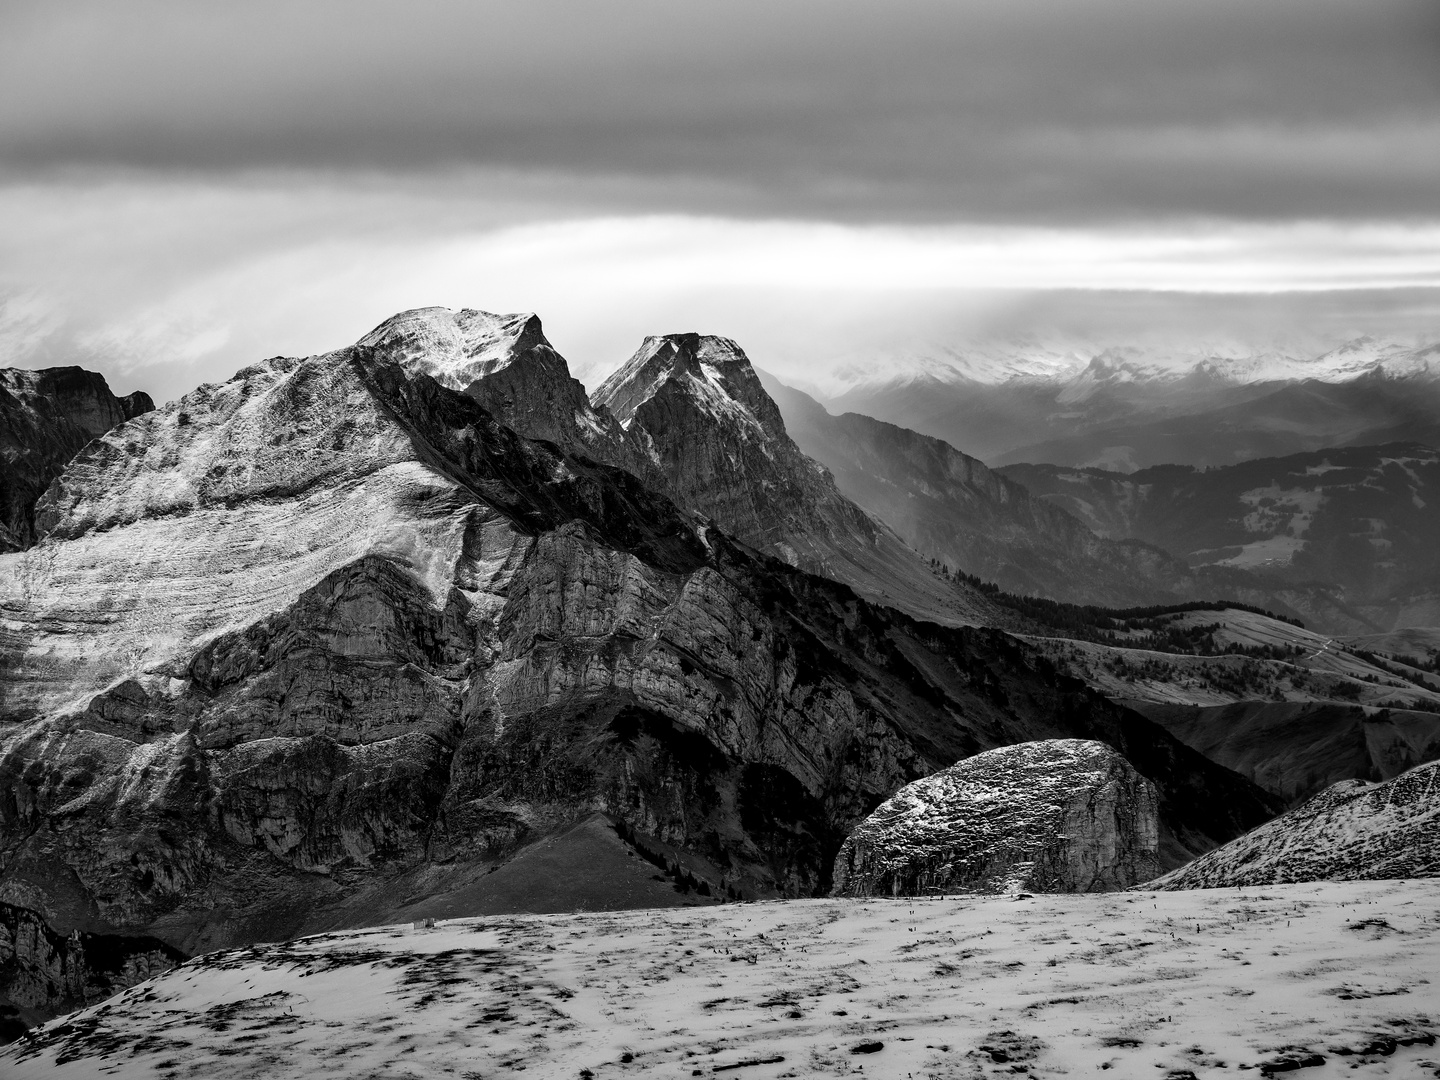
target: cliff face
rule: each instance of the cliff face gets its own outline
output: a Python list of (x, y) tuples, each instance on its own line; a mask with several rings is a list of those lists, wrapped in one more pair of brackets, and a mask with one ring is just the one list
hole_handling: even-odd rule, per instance
[(120, 399), (112, 394), (103, 376), (74, 366), (39, 370), (0, 369), (0, 471), (0, 552), (22, 550), (35, 542), (34, 506), (49, 484), (87, 443), (122, 423), (155, 408), (149, 396), (138, 391)]
[(1242, 887), (1304, 881), (1440, 877), (1440, 763), (1430, 762), (1382, 783), (1343, 780), (1291, 811), (1147, 885), (1161, 890)]
[(827, 469), (804, 455), (789, 436), (779, 410), (764, 389), (744, 352), (730, 339), (694, 334), (648, 337), (634, 356), (592, 394), (592, 403), (615, 416), (629, 433), (642, 441), (659, 470), (661, 488), (679, 504), (712, 518), (720, 527), (741, 540), (805, 570), (847, 583), (868, 599), (895, 606), (914, 616), (952, 625), (1005, 624), (1009, 616), (972, 591), (950, 588), (905, 541), (840, 493)]
[(1070, 739), (1023, 743), (982, 753), (906, 786), (866, 817), (844, 842), (834, 864), (834, 890), (837, 895), (858, 896), (1025, 890), (1047, 892), (1086, 892), (1122, 889), (1149, 879), (1160, 862), (1157, 788), (1111, 747), (1098, 742)]
[(35, 911), (0, 903), (0, 1003), (9, 1002), (28, 1012), (46, 1015), (70, 1010), (102, 999), (174, 966), (184, 958), (178, 951), (151, 937), (74, 933), (67, 937), (55, 933)]

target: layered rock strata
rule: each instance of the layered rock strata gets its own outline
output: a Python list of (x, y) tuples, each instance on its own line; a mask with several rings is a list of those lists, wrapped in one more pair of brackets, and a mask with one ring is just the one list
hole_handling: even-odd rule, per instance
[(988, 751), (907, 785), (866, 817), (846, 839), (837, 856), (833, 875), (835, 895), (858, 896), (1010, 891), (1079, 892), (1119, 890), (1149, 879), (1160, 861), (1157, 788), (1109, 745), (1089, 740), (1065, 739), (1029, 742)]
[(1440, 876), (1440, 761), (1419, 766), (1383, 783), (1342, 780), (1290, 812), (1146, 885), (1161, 890), (1242, 887), (1306, 881), (1390, 879)]

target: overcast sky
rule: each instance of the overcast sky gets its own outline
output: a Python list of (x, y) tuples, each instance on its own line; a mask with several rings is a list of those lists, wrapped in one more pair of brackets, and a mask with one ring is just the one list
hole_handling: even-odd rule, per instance
[(855, 350), (894, 348), (1084, 306), (1074, 295), (1140, 296), (1111, 332), (1244, 314), (1246, 328), (1327, 320), (1367, 329), (1440, 325), (1440, 3), (1385, 0), (1035, 0), (857, 3), (526, 2), (522, 3), (9, 3), (0, 18), (0, 365), (76, 362), (103, 369), (121, 391), (140, 385), (165, 398), (265, 355), (316, 351), (350, 342), (397, 309), (425, 304), (539, 311), (554, 342), (585, 378), (619, 364), (644, 334), (690, 328), (735, 335), (760, 363), (794, 373)]

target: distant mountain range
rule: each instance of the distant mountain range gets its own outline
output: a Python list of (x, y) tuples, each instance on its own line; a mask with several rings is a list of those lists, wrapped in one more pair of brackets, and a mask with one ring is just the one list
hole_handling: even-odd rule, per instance
[(851, 367), (799, 384), (835, 413), (860, 413), (942, 439), (992, 465), (1037, 462), (1128, 471), (1160, 464), (1227, 465), (1253, 458), (1335, 447), (1406, 441), (1440, 444), (1440, 343), (1362, 338), (1320, 352), (1280, 348), (1255, 349), (1235, 344), (1120, 347), (1070, 342), (1015, 342), (894, 357)]
[(1200, 469), (1184, 466), (1157, 466), (1129, 474), (1034, 464), (1009, 465), (1000, 472), (1047, 502), (1064, 509), (1104, 538), (1141, 540), (1162, 547), (1196, 568), (1241, 569), (1273, 584), (1322, 582), (1335, 586), (1346, 607), (1378, 632), (1409, 626), (1440, 626), (1440, 451), (1419, 443), (1341, 448), (1252, 461), (1223, 468)]

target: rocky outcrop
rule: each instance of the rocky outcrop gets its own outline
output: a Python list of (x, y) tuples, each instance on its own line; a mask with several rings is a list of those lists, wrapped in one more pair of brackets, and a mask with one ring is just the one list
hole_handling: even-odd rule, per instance
[(1159, 890), (1242, 887), (1306, 881), (1391, 879), (1440, 876), (1440, 762), (1429, 762), (1382, 783), (1342, 780), (1290, 812), (1146, 885)]
[(1043, 892), (1085, 892), (1119, 890), (1149, 879), (1160, 862), (1157, 788), (1111, 747), (1095, 741), (1069, 739), (1024, 743), (985, 752), (906, 786), (870, 814), (846, 839), (834, 863), (834, 893), (843, 896), (902, 895), (1023, 890)]
[(966, 586), (952, 587), (894, 532), (840, 493), (826, 468), (804, 455), (787, 433), (784, 420), (740, 347), (729, 339), (693, 333), (648, 337), (634, 356), (593, 393), (592, 403), (614, 415), (630, 434), (642, 440), (659, 471), (661, 489), (681, 505), (704, 514), (733, 536), (807, 571), (844, 582), (869, 599), (897, 607), (915, 616), (949, 624), (1008, 625), (1009, 615)]
[(36, 912), (0, 902), (0, 1002), (8, 1002), (31, 1014), (51, 1015), (98, 1001), (174, 966), (185, 958), (176, 950), (151, 937), (80, 933), (76, 931), (65, 937), (54, 932)]
[(155, 408), (149, 396), (138, 391), (121, 398), (112, 394), (103, 376), (74, 366), (39, 370), (0, 369), (0, 471), (0, 552), (22, 550), (35, 542), (34, 505), (69, 460), (90, 441), (122, 423)]
[(439, 384), (421, 359), (399, 360), (378, 345), (264, 362), (105, 434), (52, 485), (37, 508), (38, 545), (0, 558), (0, 900), (35, 910), (55, 932), (150, 934), (187, 953), (336, 926), (378, 923), (419, 899), (483, 893), (486, 874), (528, 843), (604, 812), (720, 895), (787, 896), (823, 893), (842, 836), (903, 784), (998, 744), (1068, 735), (1106, 740), (1158, 782), (1168, 865), (1237, 835), (1274, 812), (1264, 793), (1184, 747), (1150, 722), (1062, 676), (1031, 647), (998, 631), (925, 624), (753, 551), (622, 471), (520, 436), (468, 396)]

